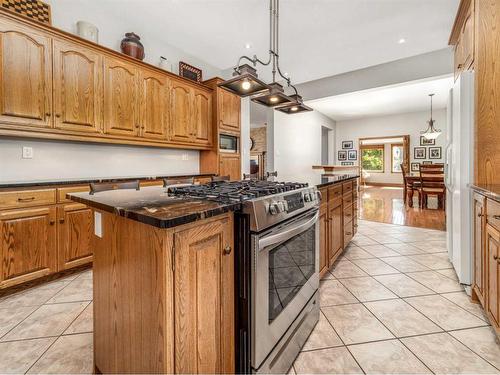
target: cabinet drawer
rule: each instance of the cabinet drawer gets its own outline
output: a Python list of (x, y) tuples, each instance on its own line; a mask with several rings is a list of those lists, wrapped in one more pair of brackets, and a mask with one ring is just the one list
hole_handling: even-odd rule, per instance
[(336, 186), (334, 186), (328, 187), (328, 200), (331, 201), (335, 199), (338, 199), (342, 197), (342, 186), (340, 185)]
[(39, 190), (25, 190), (6, 192), (0, 192), (0, 209), (20, 208), (34, 206), (46, 205), (55, 204), (56, 200), (56, 189), (41, 189)]
[(492, 200), (491, 199), (487, 199), (487, 205), (486, 209), (487, 213), (487, 223), (489, 224), (496, 229), (500, 231), (500, 203)]
[(353, 201), (353, 197), (351, 193), (348, 193), (343, 195), (343, 201), (344, 207), (352, 205)]
[(353, 206), (351, 205), (352, 206), (345, 207), (343, 211), (343, 215), (344, 223), (348, 223), (348, 222), (352, 221), (353, 217)]
[(343, 194), (344, 192), (344, 194), (348, 192), (352, 192), (353, 188), (353, 182), (351, 181), (349, 181), (342, 184)]
[(73, 201), (65, 196), (69, 193), (89, 192), (91, 190), (90, 189), (89, 185), (82, 185), (80, 186), (76, 186), (60, 188), (57, 189), (57, 201), (60, 203), (68, 202), (72, 202)]

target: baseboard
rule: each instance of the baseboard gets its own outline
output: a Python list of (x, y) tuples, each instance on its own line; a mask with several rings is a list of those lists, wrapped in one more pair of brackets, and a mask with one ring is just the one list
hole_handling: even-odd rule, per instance
[(370, 182), (365, 182), (366, 187), (367, 186), (382, 187), (398, 187), (402, 188), (405, 186), (402, 184), (392, 183), (388, 183)]

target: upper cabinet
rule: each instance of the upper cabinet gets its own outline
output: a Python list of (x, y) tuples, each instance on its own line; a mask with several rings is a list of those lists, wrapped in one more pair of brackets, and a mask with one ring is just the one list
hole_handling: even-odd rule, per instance
[(204, 90), (194, 89), (194, 109), (193, 134), (195, 143), (209, 145), (212, 143), (212, 99), (210, 94)]
[(220, 115), (220, 120), (219, 129), (234, 132), (240, 132), (240, 111), (241, 101), (240, 97), (227, 91), (228, 90), (220, 89), (218, 90), (220, 109), (219, 107)]
[(105, 132), (109, 134), (131, 136), (137, 135), (139, 131), (138, 111), (139, 107), (138, 78), (138, 70), (136, 66), (113, 58), (105, 58), (104, 65), (104, 100), (103, 98)]
[(51, 120), (52, 106), (52, 80), (51, 39), (42, 33), (23, 28), (13, 23), (1, 21), (0, 27), (0, 122), (24, 126), (48, 128), (52, 126)]
[(167, 140), (168, 124), (170, 111), (169, 94), (170, 86), (168, 78), (162, 75), (152, 71), (143, 70), (141, 73), (139, 84), (140, 94), (140, 121), (141, 137)]
[(101, 131), (102, 120), (101, 105), (101, 96), (102, 92), (101, 83), (102, 61), (101, 56), (93, 51), (65, 41), (54, 40), (54, 111), (55, 115), (54, 124), (55, 128), (76, 131), (95, 133)]
[(474, 0), (462, 0), (450, 38), (450, 44), (455, 45), (454, 58), (454, 65), (455, 79), (457, 79), (461, 72), (469, 69), (472, 67), (474, 60), (474, 51), (475, 47), (474, 43), (475, 33), (474, 27), (475, 21), (474, 4)]

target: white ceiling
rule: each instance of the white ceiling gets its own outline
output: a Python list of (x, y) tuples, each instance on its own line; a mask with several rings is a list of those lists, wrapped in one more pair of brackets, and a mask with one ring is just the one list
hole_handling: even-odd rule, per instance
[(433, 104), (435, 109), (441, 109), (446, 108), (447, 101), (450, 89), (453, 85), (453, 77), (446, 77), (437, 79), (406, 83), (404, 84), (361, 91), (311, 101), (306, 104), (321, 112), (334, 120), (339, 121), (359, 118), (380, 116), (421, 111), (430, 109), (430, 100), (427, 94), (434, 93)]
[[(289, 73), (295, 84), (445, 48), (458, 5), (458, 0), (282, 0), (280, 12), (280, 51), (282, 71)], [(165, 41), (223, 70), (235, 65), (240, 54), (257, 54), (265, 60), (268, 49), (269, 28), (268, 0), (88, 0), (86, 7), (95, 7), (95, 11), (116, 14), (130, 25), (130, 29), (147, 30)], [(397, 44), (402, 37), (408, 42)], [(244, 49), (247, 42), (251, 45), (251, 49)]]

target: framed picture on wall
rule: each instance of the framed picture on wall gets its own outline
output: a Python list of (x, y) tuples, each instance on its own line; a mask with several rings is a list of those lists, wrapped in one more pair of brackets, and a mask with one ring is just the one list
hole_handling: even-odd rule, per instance
[(432, 159), (441, 159), (441, 152), (442, 148), (440, 147), (430, 147), (429, 150), (429, 158)]
[(428, 139), (423, 136), (420, 136), (420, 146), (434, 146), (435, 144), (435, 139)]
[(339, 161), (343, 161), (347, 160), (347, 151), (338, 151), (338, 159)]
[(432, 161), (422, 161), (422, 164), (425, 165), (431, 165), (432, 163)]
[(424, 147), (415, 147), (414, 150), (414, 159), (426, 159), (426, 148)]
[(357, 150), (349, 150), (348, 153), (348, 160), (357, 160)]
[(414, 172), (418, 172), (419, 170), (420, 164), (415, 162), (411, 163), (411, 171)]
[(342, 149), (352, 149), (353, 147), (353, 141), (342, 141)]

